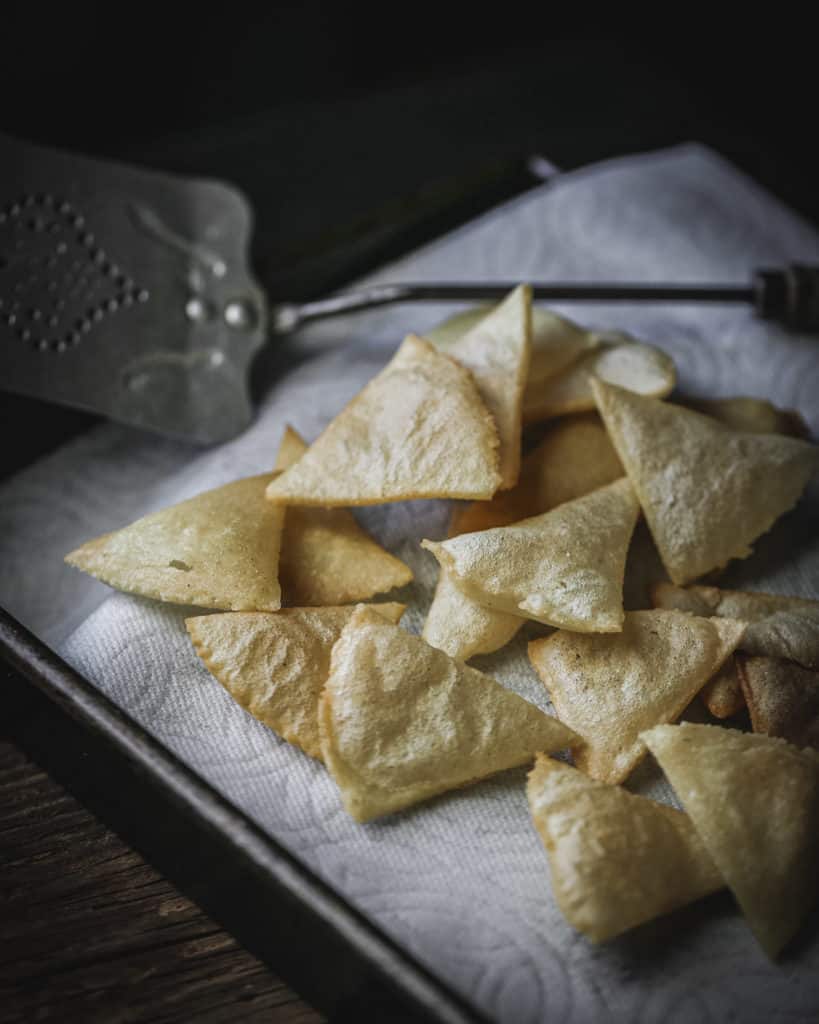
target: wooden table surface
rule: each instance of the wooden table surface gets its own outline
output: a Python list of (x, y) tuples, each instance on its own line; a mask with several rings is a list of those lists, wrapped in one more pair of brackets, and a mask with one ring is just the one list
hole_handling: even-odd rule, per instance
[(238, 943), (25, 755), (14, 743), (0, 734), (0, 903), (0, 1022), (67, 1021), (107, 1024), (148, 1021), (267, 1022), (271, 1024), (312, 1024), (324, 1019)]

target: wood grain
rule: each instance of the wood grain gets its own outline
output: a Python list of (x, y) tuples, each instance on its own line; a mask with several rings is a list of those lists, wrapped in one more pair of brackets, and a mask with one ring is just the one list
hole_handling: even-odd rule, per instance
[(323, 1019), (265, 967), (54, 782), (12, 743), (0, 742), (0, 1022), (59, 1020), (112, 1024), (143, 1021), (270, 1022), (274, 1024), (307, 1024)]

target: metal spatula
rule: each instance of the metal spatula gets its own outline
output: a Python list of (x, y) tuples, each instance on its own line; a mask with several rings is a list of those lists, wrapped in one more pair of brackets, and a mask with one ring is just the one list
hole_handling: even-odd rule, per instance
[[(247, 382), (251, 362), (270, 334), (285, 334), (311, 319), (398, 302), (500, 298), (517, 283), (387, 285), (302, 305), (284, 304), (271, 308), (247, 266), (253, 212), (238, 190), (219, 182), (181, 178), (49, 150), (0, 136), (0, 386), (5, 389), (85, 409), (166, 435), (204, 443), (226, 440), (243, 430), (253, 417)], [(751, 285), (587, 285), (553, 283), (533, 285), (536, 299), (753, 303), (759, 315), (809, 329), (819, 327), (819, 268), (791, 267), (784, 271), (759, 271)]]

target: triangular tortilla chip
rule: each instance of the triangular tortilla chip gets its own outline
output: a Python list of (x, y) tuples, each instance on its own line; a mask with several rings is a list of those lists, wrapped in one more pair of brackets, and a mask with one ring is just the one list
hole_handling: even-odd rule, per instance
[(516, 483), (520, 470), (523, 391), (527, 380), (532, 347), (531, 333), (531, 287), (522, 284), (487, 316), (450, 347), (448, 353), (471, 372), (480, 394), (498, 429), (501, 488), (508, 489)]
[(783, 740), (711, 726), (686, 723), (679, 726), (658, 726), (642, 736), (665, 772), (721, 874), (734, 893), (757, 940), (773, 959), (795, 932), (819, 893), (819, 755), (813, 750), (800, 751)]
[(475, 502), (455, 508), (448, 536), (504, 526), (540, 514), (621, 478), (625, 473), (597, 413), (587, 413), (561, 419), (552, 424), (543, 440), (523, 458), (518, 484), (512, 490), (501, 492), (488, 502)]
[(300, 434), (289, 425), (286, 425), (277, 453), (275, 462), (273, 467), (275, 472), (282, 472), (296, 463), (305, 453), (309, 447)]
[(765, 657), (783, 658), (797, 662), (807, 668), (819, 669), (819, 601), (764, 593), (727, 590), (711, 586), (693, 585), (685, 589), (661, 582), (652, 588), (652, 603), (657, 607), (673, 607), (699, 614), (741, 619), (748, 624), (740, 648), (747, 653)]
[(804, 442), (776, 435), (739, 433), (729, 429), (700, 414), (596, 380), (592, 385), (601, 415), (637, 493), (660, 554), (672, 581), (681, 585), (752, 551), (749, 545), (795, 503), (819, 463), (819, 449)]
[(540, 754), (528, 779), (527, 792), (532, 818), (548, 854), (555, 900), (569, 923), (595, 942), (602, 942), (723, 887), (724, 881), (687, 816), (679, 810), (594, 780), (566, 764)]
[(447, 497), (484, 499), (492, 496), (499, 486), (497, 429), (469, 372), (425, 340), (411, 335), (405, 340), (389, 364), (335, 418), (300, 460), (270, 484), (266, 495), (273, 503), (328, 506), (373, 504), (419, 498)]
[(720, 719), (728, 718), (740, 712), (745, 706), (745, 700), (735, 660), (732, 656), (722, 666), (718, 671), (705, 685), (700, 693), (700, 697), (710, 713)]
[(447, 569), (441, 568), (435, 592), (423, 629), (423, 638), (432, 646), (444, 651), (453, 658), (464, 661), (476, 655), (492, 653), (506, 645), (513, 638), (524, 623), (525, 619), (481, 605), (462, 591), (453, 583)]
[(320, 701), (319, 721), (323, 758), (339, 787), (345, 808), (357, 821), (365, 821), (532, 760), (536, 752), (562, 749), (578, 739), (567, 727), (488, 677), (387, 622), (364, 606), (359, 606), (332, 651), (330, 675)]
[[(410, 582), (414, 576), (409, 567), (381, 547), (359, 526), (350, 510), (292, 506), (287, 508), (280, 552), (279, 574), (285, 605), (304, 607), (323, 607), (362, 601)], [(303, 455), (308, 446), (292, 428), (287, 427), (276, 460), (277, 468), (286, 469)]]
[(552, 625), (585, 632), (614, 632), (620, 630), (623, 618), (622, 591), (627, 547), (639, 513), (638, 503), (625, 477), (581, 498), (566, 503), (549, 512), (508, 526), (460, 536), (440, 543), (421, 541), (452, 577), (457, 586), (482, 604)]
[(659, 398), (670, 394), (676, 382), (676, 371), (672, 358), (660, 349), (628, 339), (621, 343), (608, 342), (589, 352), (558, 375), (550, 378), (543, 383), (527, 387), (524, 397), (523, 420), (527, 424), (567, 414), (595, 409), (591, 381), (597, 378), (618, 385), (640, 394)]
[(267, 474), (238, 480), (142, 518), (124, 528), (91, 541), (66, 556), (65, 561), (117, 589), (161, 601), (228, 610), (277, 610), (281, 603), (278, 569), (283, 513), (263, 498), (273, 475)]
[(725, 619), (705, 619), (678, 612), (661, 610), (627, 612), (622, 633), (612, 636), (581, 635), (563, 630), (529, 644), (529, 659), (548, 690), (559, 718), (582, 737), (586, 744), (575, 753), (575, 764), (593, 778), (614, 784), (625, 780), (647, 751), (638, 734), (654, 725), (675, 720), (736, 647), (742, 635), (743, 624)]
[[(318, 701), (328, 675), (332, 648), (356, 609), (352, 607), (290, 608), (274, 613), (234, 613), (205, 615), (186, 619), (186, 626), (196, 652), (207, 668), (243, 708), (286, 740), (313, 757), (321, 759), (318, 725)], [(370, 607), (387, 621), (398, 622), (405, 608), (402, 604), (386, 603)]]
[(809, 670), (790, 661), (776, 658), (742, 656), (736, 659), (743, 693), (749, 709), (753, 731), (783, 738), (798, 747), (812, 747), (819, 750), (819, 672)]
[[(586, 352), (600, 345), (600, 336), (583, 329), (571, 321), (542, 308), (532, 307), (532, 351), (526, 387), (536, 385), (561, 372)], [(497, 308), (490, 305), (484, 305), (456, 314), (424, 334), (432, 343), (448, 351), (465, 334), (477, 325)]]
[(749, 433), (776, 433), (794, 437), (807, 439), (810, 432), (801, 415), (795, 410), (779, 409), (767, 400), (750, 397), (741, 397), (710, 399), (683, 397), (679, 403), (690, 409), (712, 417), (732, 429)]

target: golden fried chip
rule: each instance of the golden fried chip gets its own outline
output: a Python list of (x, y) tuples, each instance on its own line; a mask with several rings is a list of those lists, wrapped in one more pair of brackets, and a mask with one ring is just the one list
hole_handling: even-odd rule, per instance
[(595, 781), (570, 766), (540, 754), (528, 778), (527, 795), (533, 820), (548, 854), (555, 900), (569, 923), (595, 942), (604, 942), (632, 928), (713, 892), (725, 884), (688, 817), (675, 808), (629, 793), (625, 789)]
[(668, 777), (711, 856), (740, 905), (755, 936), (770, 957), (775, 957), (795, 932), (819, 894), (819, 754), (812, 750), (801, 751), (783, 740), (712, 726), (687, 723), (677, 726), (661, 725), (643, 734), (643, 738)]
[(289, 468), (301, 458), (309, 447), (298, 432), (293, 429), (290, 425), (286, 425), (277, 453), (275, 462), (273, 467), (275, 472), (281, 472)]
[(819, 448), (798, 440), (777, 435), (740, 433), (729, 429), (700, 414), (596, 380), (592, 384), (601, 415), (635, 489), (664, 564), (673, 582), (683, 584), (727, 563), (730, 559), (745, 557), (751, 553), (750, 544), (795, 503), (819, 463)]
[(654, 725), (675, 720), (734, 650), (741, 637), (744, 624), (725, 619), (705, 619), (678, 612), (657, 610), (626, 613), (622, 634), (611, 636), (582, 635), (564, 630), (529, 644), (529, 659), (548, 690), (559, 718), (582, 737), (586, 744), (575, 753), (575, 764), (593, 778), (613, 784), (625, 780), (647, 751), (638, 734)]
[[(211, 673), (244, 709), (283, 738), (321, 761), (318, 725), (318, 701), (329, 672), (332, 648), (355, 611), (355, 606), (318, 608), (288, 608), (274, 613), (248, 612), (204, 615), (186, 619), (186, 626), (197, 654)], [(406, 607), (402, 604), (385, 603), (368, 606), (387, 621), (397, 623)]]
[(819, 601), (764, 593), (727, 590), (711, 586), (694, 585), (684, 589), (670, 584), (656, 584), (652, 589), (652, 603), (658, 607), (673, 607), (703, 615), (741, 619), (748, 624), (740, 649), (747, 653), (766, 657), (783, 658), (797, 662), (807, 668), (819, 669)]
[(731, 656), (705, 685), (700, 693), (700, 697), (712, 715), (721, 719), (728, 718), (738, 713), (746, 705), (735, 659)]
[(357, 821), (364, 821), (405, 808), (421, 800), (530, 761), (537, 751), (553, 751), (578, 741), (571, 730), (491, 679), (389, 623), (364, 606), (359, 606), (332, 651), (330, 675), (320, 701), (319, 722), (323, 758), (340, 790), (344, 807)]
[(455, 508), (448, 536), (504, 526), (545, 512), (616, 480), (624, 475), (624, 471), (598, 415), (594, 412), (562, 418), (552, 424), (540, 444), (523, 458), (518, 484), (510, 490), (498, 493), (490, 502), (475, 502)]
[(449, 347), (448, 354), (471, 372), (480, 394), (498, 428), (501, 488), (508, 489), (516, 483), (520, 472), (523, 393), (528, 374), (532, 348), (531, 313), (531, 287), (521, 284), (505, 300), (470, 330)]
[(491, 653), (503, 647), (514, 637), (525, 621), (523, 618), (483, 606), (467, 595), (455, 585), (446, 569), (441, 568), (435, 592), (423, 629), (423, 638), (432, 646), (444, 651), (453, 658), (464, 661), (476, 655)]
[(779, 409), (767, 400), (750, 397), (739, 397), (715, 399), (707, 399), (683, 397), (679, 403), (700, 413), (711, 416), (732, 429), (749, 433), (774, 433), (808, 439), (809, 431), (801, 415), (795, 410)]
[(425, 340), (411, 335), (406, 339), (388, 365), (340, 413), (299, 460), (269, 485), (266, 497), (274, 503), (322, 506), (361, 505), (431, 497), (490, 498), (499, 486), (497, 430), (469, 372)]
[(622, 592), (626, 555), (630, 538), (639, 513), (636, 497), (625, 477), (544, 514), (508, 526), (459, 536), (442, 542), (421, 541), (451, 575), (456, 585), (476, 600), (499, 610), (582, 632), (617, 632), (623, 620)]
[(621, 343), (606, 342), (588, 353), (561, 373), (540, 384), (533, 384), (527, 387), (524, 397), (523, 417), (524, 423), (537, 422), (557, 416), (595, 409), (595, 403), (591, 385), (593, 379), (600, 379), (623, 387), (640, 394), (659, 398), (667, 395), (673, 390), (676, 380), (676, 371), (672, 358), (661, 350), (646, 344), (629, 340)]
[(229, 610), (276, 610), (281, 600), (278, 571), (283, 512), (264, 500), (265, 490), (273, 475), (268, 474), (235, 481), (144, 517), (126, 527), (92, 540), (66, 556), (65, 561), (119, 590), (166, 602)]
[[(597, 334), (586, 331), (572, 322), (549, 311), (533, 306), (532, 313), (532, 350), (527, 385), (542, 382), (560, 372), (589, 350), (600, 345), (600, 338)], [(496, 308), (489, 305), (482, 305), (457, 314), (426, 333), (426, 337), (436, 345), (448, 351), (463, 335), (474, 328)]]
[[(375, 542), (358, 524), (350, 510), (292, 506), (286, 511), (280, 556), (279, 574), (285, 603), (290, 606), (323, 607), (367, 600), (373, 596), (407, 584), (414, 578), (410, 568)], [(307, 449), (307, 445), (293, 429), (287, 426), (275, 465), (283, 470), (296, 462)]]
[(776, 658), (742, 656), (736, 659), (743, 693), (749, 709), (753, 731), (783, 738), (798, 747), (812, 747), (819, 750), (819, 672), (806, 669), (790, 661)]

